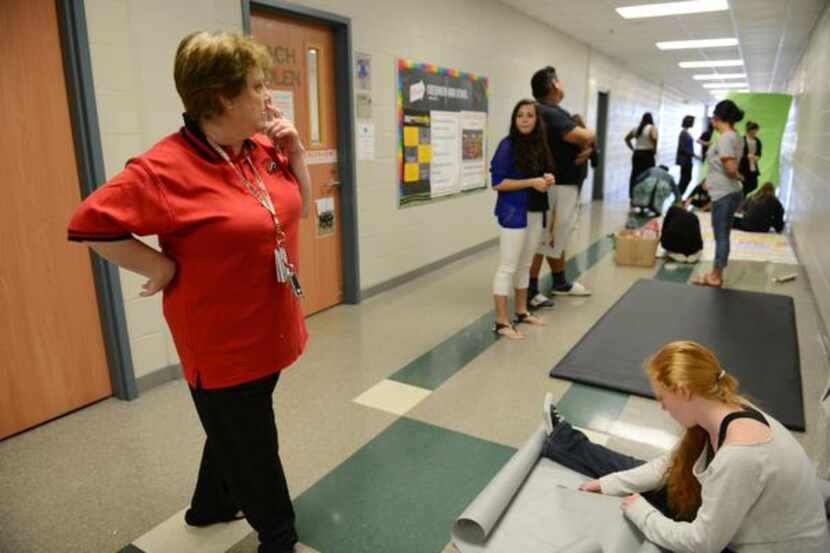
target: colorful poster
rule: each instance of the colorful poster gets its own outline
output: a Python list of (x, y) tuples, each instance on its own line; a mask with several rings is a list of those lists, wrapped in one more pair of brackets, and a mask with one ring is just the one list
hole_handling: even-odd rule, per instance
[(487, 185), (487, 174), (485, 160), (485, 155), (487, 150), (486, 137), (486, 113), (466, 111), (461, 113), (462, 155), (462, 169), (461, 186), (462, 190), (468, 190), (480, 188)]
[(398, 60), (399, 188), (399, 206), (412, 205), (486, 187), (486, 134), (488, 103), (488, 81), (485, 77), (407, 60)]
[(455, 112), (439, 111), (432, 111), (430, 120), (431, 124), (430, 192), (432, 197), (444, 196), (460, 192), (459, 171), (459, 163), (460, 127), (459, 114)]

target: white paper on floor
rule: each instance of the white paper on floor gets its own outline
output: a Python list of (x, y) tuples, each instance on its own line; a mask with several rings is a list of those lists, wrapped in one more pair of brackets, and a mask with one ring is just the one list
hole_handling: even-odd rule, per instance
[(452, 533), (453, 542), (462, 553), (555, 553), (559, 552), (594, 553), (659, 553), (660, 549), (645, 540), (636, 528), (624, 518), (620, 509), (621, 498), (579, 491), (575, 488), (588, 478), (547, 459), (539, 459), (545, 437), (544, 427), (540, 427), (502, 469), (456, 521)]
[[(769, 262), (798, 265), (798, 261), (786, 235), (773, 233), (756, 233), (741, 231), (733, 229), (730, 236), (730, 259), (735, 260)], [(704, 244), (702, 259), (706, 261), (714, 260), (715, 245), (710, 213), (697, 212), (701, 226), (701, 232)]]

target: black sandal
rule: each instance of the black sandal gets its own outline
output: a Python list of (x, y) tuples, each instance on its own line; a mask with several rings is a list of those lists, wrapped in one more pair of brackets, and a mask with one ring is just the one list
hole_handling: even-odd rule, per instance
[(510, 339), (519, 340), (525, 337), (520, 333), (518, 331), (513, 324), (506, 324), (495, 322), (492, 331), (498, 335), (506, 337)]
[(545, 324), (544, 320), (541, 318), (528, 312), (529, 313), (515, 313), (515, 317), (514, 324), (523, 324), (523, 323), (540, 326), (544, 326)]

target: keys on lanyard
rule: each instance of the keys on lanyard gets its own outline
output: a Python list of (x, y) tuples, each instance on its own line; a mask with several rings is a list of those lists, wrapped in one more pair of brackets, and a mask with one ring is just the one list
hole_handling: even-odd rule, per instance
[(257, 199), (261, 206), (265, 208), (271, 215), (275, 229), (275, 238), (276, 246), (274, 252), (276, 276), (278, 282), (290, 284), (294, 295), (299, 298), (303, 298), (303, 291), (293, 265), (289, 260), (285, 244), (286, 237), (278, 218), (270, 195), (249, 156), (245, 155), (245, 160), (250, 168), (256, 180), (256, 186), (254, 186), (239, 168), (233, 164), (228, 155), (221, 147), (208, 138), (208, 142), (213, 148), (232, 168), (240, 179), (248, 192)]

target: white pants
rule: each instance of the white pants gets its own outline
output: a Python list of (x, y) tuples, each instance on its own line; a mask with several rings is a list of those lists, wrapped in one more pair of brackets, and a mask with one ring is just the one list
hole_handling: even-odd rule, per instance
[[(579, 187), (574, 185), (554, 185), (548, 191), (550, 204), (553, 215), (550, 219), (548, 231), (542, 236), (536, 253), (552, 258), (561, 258), (566, 249), (572, 234), (578, 223), (580, 207), (579, 198)], [(550, 247), (551, 235), (555, 245)]]
[(543, 233), (543, 212), (527, 212), (527, 228), (501, 228), (500, 237), (500, 262), (493, 281), (493, 294), (501, 296), (508, 296), (512, 287), (516, 289), (527, 289), (529, 282), (529, 271), (535, 251)]

